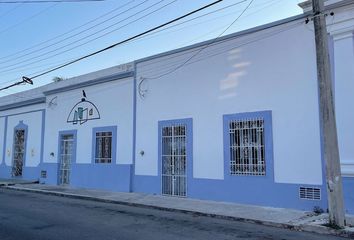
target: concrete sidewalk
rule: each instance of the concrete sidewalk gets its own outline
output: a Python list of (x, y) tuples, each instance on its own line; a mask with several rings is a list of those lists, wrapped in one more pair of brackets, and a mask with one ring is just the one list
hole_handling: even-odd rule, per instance
[(39, 183), (39, 181), (37, 180), (25, 180), (18, 178), (19, 179), (15, 178), (7, 179), (0, 178), (0, 186), (6, 186), (20, 184), (30, 184)]
[(347, 222), (349, 226), (341, 230), (337, 230), (323, 226), (328, 222), (328, 214), (322, 214), (318, 215), (312, 212), (308, 212), (289, 209), (265, 207), (256, 206), (231, 203), (219, 202), (182, 198), (171, 197), (138, 193), (133, 193), (111, 192), (107, 191), (75, 188), (37, 184), (16, 184), (2, 187), (9, 189), (33, 192), (67, 197), (84, 199), (105, 202), (135, 206), (153, 208), (168, 211), (175, 211), (214, 217), (240, 221), (251, 222), (271, 226), (291, 229), (299, 231), (305, 231), (323, 234), (328, 234), (345, 237), (354, 238), (354, 216), (347, 216)]

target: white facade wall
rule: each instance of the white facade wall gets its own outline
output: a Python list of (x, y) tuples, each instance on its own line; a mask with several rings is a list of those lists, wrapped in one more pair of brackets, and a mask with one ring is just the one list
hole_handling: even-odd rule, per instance
[[(60, 131), (77, 130), (76, 157), (71, 166), (71, 186), (98, 188), (119, 191), (139, 191), (160, 194), (161, 179), (158, 175), (159, 148), (158, 121), (193, 118), (193, 181), (188, 171), (187, 187), (191, 197), (245, 203), (301, 208), (309, 210), (314, 206), (326, 207), (326, 198), (324, 194), (319, 202), (310, 202), (299, 199), (298, 190), (301, 185), (316, 185), (325, 194), (322, 159), (314, 34), (312, 22), (306, 24), (301, 20), (279, 25), (275, 24), (267, 29), (231, 36), (217, 43), (209, 45), (195, 56), (198, 47), (174, 51), (136, 61), (135, 82), (133, 77), (113, 80), (111, 76), (123, 73), (132, 76), (133, 67), (131, 63), (76, 77), (69, 80), (50, 84), (26, 93), (28, 98), (32, 93), (34, 99), (46, 95), (46, 103), (13, 109), (0, 112), (0, 154), (4, 153), (6, 166), (12, 166), (12, 150), (14, 129), (21, 121), (28, 126), (25, 167), (38, 167), (29, 171), (26, 177), (39, 178), (40, 170), (48, 172), (48, 179), (40, 179), (49, 184), (58, 184), (58, 148)], [(236, 114), (259, 111), (272, 111), (272, 156), (271, 171), (266, 180), (254, 176), (236, 177), (225, 176), (225, 152), (223, 116), (227, 114)], [(349, 108), (354, 99), (354, 8), (343, 7), (335, 10), (335, 16), (329, 24), (329, 29), (334, 41), (333, 46), (335, 101), (342, 172), (345, 177), (354, 175), (354, 126), (354, 112)], [(116, 157), (113, 165), (93, 163), (93, 128), (117, 126)], [(100, 113), (100, 119), (90, 120), (82, 124), (67, 123), (68, 116), (73, 107), (81, 101), (83, 89), (87, 95), (86, 100), (94, 103)], [(344, 178), (346, 208), (353, 212), (352, 199), (353, 178)], [(21, 103), (17, 96), (7, 96), (3, 105)], [(41, 134), (45, 128), (43, 162), (40, 166), (43, 139)], [(243, 196), (234, 191), (228, 192), (233, 187), (245, 192)], [(135, 147), (135, 166), (132, 158)], [(180, 66), (191, 57), (187, 64)], [(3, 173), (11, 169), (5, 167)], [(134, 168), (136, 176), (131, 175)], [(45, 127), (43, 119), (45, 112)]]
[(0, 159), (1, 159), (0, 163), (2, 163), (4, 159), (3, 158), (4, 145), (5, 129), (5, 124), (6, 118), (4, 117), (0, 117)]
[[(132, 77), (115, 81), (88, 87), (84, 87), (47, 96), (47, 104), (54, 98), (55, 105), (46, 108), (46, 122), (44, 160), (45, 163), (55, 163), (59, 160), (57, 156), (58, 150), (58, 135), (60, 131), (71, 130), (77, 130), (77, 154), (76, 163), (92, 163), (92, 128), (96, 127), (113, 126), (117, 126), (117, 146), (113, 146), (117, 151), (117, 164), (132, 164), (133, 120), (133, 82)], [(74, 105), (80, 101), (82, 97), (82, 90), (86, 90), (87, 100), (93, 102), (99, 110), (101, 119), (94, 120), (90, 120), (81, 125), (77, 124), (67, 123), (67, 119), (70, 112)], [(49, 155), (54, 152), (54, 156)]]
[(334, 77), (335, 101), (337, 125), (339, 145), (341, 163), (342, 165), (342, 174), (345, 176), (354, 176), (354, 149), (353, 145), (354, 141), (354, 128), (353, 124), (354, 120), (354, 113), (351, 109), (351, 106), (354, 101), (354, 9), (345, 8), (337, 11), (335, 21), (329, 28), (334, 42), (334, 68), (335, 72)]
[[(301, 23), (294, 27), (291, 23), (227, 41), (205, 49), (188, 64), (172, 73), (157, 79), (149, 79), (174, 69), (195, 53), (177, 53), (137, 63), (137, 90), (146, 96), (137, 98), (137, 120), (136, 130), (137, 134), (136, 145), (136, 174), (157, 176), (158, 170), (158, 121), (185, 118), (193, 118), (193, 178), (223, 179), (224, 170), (223, 143), (223, 114), (227, 114), (268, 110), (272, 110), (273, 124), (274, 168), (274, 181), (280, 183), (322, 184), (322, 173), (317, 86), (314, 33)], [(142, 150), (146, 153), (142, 156), (138, 153)], [(140, 85), (141, 79), (145, 79)]]
[[(347, 175), (354, 176), (354, 149), (353, 145), (354, 141), (354, 129), (353, 125), (354, 119), (354, 114), (350, 107), (350, 103), (354, 101), (354, 60), (353, 53), (354, 55), (353, 47), (354, 45), (352, 33), (351, 36), (335, 41), (335, 46), (336, 54), (335, 52), (337, 66), (336, 68), (338, 71), (335, 80), (335, 99), (336, 107), (339, 145), (342, 168), (342, 174)], [(347, 51), (350, 46), (351, 51)]]
[[(27, 136), (26, 149), (25, 163), (24, 167), (37, 167), (39, 164), (41, 159), (42, 143), (42, 131), (43, 127), (42, 118), (44, 104), (38, 104), (36, 105), (28, 106), (10, 110), (0, 113), (1, 116), (7, 116), (7, 133), (5, 139), (6, 140), (5, 157), (4, 161), (7, 166), (12, 166), (13, 154), (13, 144), (14, 130), (17, 125), (22, 121), (28, 128)], [(0, 141), (3, 142), (2, 138)], [(4, 119), (4, 117), (1, 118)]]

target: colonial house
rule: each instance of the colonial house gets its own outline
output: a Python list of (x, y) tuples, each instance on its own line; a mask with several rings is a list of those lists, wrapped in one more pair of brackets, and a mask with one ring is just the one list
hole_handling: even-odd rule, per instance
[[(141, 59), (125, 64), (50, 84), (34, 89), (0, 98), (0, 178), (38, 179), (42, 184), (62, 185), (127, 192), (141, 192), (171, 196), (310, 210), (316, 207), (327, 209), (326, 185), (319, 112), (315, 42), (309, 1), (299, 5), (305, 10), (303, 14), (208, 41)], [(354, 112), (349, 108), (354, 100), (354, 2), (346, 0), (327, 0), (326, 13), (334, 12), (334, 16), (328, 15), (329, 45), (332, 70), (341, 165), (344, 189), (345, 208), (348, 213), (354, 213)]]

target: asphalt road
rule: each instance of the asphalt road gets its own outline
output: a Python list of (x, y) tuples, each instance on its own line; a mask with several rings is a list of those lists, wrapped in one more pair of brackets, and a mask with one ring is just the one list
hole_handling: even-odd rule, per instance
[(180, 213), (170, 212), (144, 208), (125, 206), (114, 204), (75, 199), (2, 189), (0, 189), (0, 240), (7, 240), (68, 240), (72, 239), (79, 240), (100, 240), (113, 239), (132, 240), (147, 239), (158, 240), (193, 239), (197, 240), (260, 239), (292, 239), (296, 240), (303, 239), (319, 240), (338, 239), (342, 238), (305, 233), (253, 224)]

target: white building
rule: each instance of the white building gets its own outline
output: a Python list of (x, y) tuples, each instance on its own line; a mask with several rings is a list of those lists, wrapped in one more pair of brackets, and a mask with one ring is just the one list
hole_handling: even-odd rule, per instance
[[(46, 184), (66, 184), (77, 187), (106, 189), (116, 191), (130, 191), (279, 207), (311, 210), (316, 206), (326, 209), (327, 205), (323, 154), (321, 143), (314, 34), (312, 21), (305, 23), (306, 18), (310, 16), (308, 3), (303, 3), (304, 14), (209, 41), (142, 59), (134, 62), (51, 84), (29, 91), (0, 98), (0, 152), (2, 156), (0, 168), (0, 177), (21, 177), (25, 179), (37, 179)], [(346, 209), (350, 213), (354, 213), (354, 148), (350, 146), (354, 141), (354, 117), (349, 104), (354, 98), (354, 2), (345, 0), (327, 1), (327, 10), (334, 13), (334, 18), (329, 17), (330, 47), (335, 94), (335, 100)], [(201, 52), (181, 68), (183, 63), (202, 48)]]

